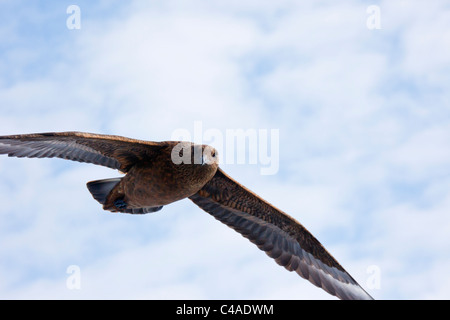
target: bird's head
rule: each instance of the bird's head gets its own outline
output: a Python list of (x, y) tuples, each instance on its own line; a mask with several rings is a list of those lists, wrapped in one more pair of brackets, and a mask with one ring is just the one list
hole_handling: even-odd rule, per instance
[(176, 165), (183, 165), (192, 166), (192, 169), (203, 171), (206, 171), (214, 173), (217, 169), (219, 164), (219, 158), (217, 150), (213, 147), (208, 145), (195, 144), (190, 142), (178, 142), (173, 144), (171, 152), (171, 158), (172, 162)]
[(189, 177), (189, 181), (193, 182), (197, 186), (202, 186), (214, 176), (218, 168), (219, 164), (218, 151), (214, 148), (207, 145), (196, 144), (189, 142), (173, 142), (171, 146), (171, 160), (174, 165), (180, 177)]

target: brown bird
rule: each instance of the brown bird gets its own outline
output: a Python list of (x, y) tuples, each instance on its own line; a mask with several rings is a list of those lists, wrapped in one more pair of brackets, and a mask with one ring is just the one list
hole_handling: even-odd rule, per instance
[(184, 198), (188, 198), (201, 208), (248, 239), (287, 270), (294, 271), (317, 286), (341, 299), (373, 299), (370, 295), (356, 282), (309, 231), (293, 218), (270, 204), (228, 176), (219, 168), (217, 151), (209, 146), (177, 141), (151, 142), (117, 136), (75, 132), (62, 132), (60, 133), (49, 133), (0, 136), (0, 154), (5, 154), (9, 156), (35, 158), (51, 158), (55, 157), (105, 166), (126, 173), (124, 177), (88, 182), (87, 186), (94, 198), (103, 205), (105, 210), (135, 214), (143, 214), (161, 210), (163, 206)]

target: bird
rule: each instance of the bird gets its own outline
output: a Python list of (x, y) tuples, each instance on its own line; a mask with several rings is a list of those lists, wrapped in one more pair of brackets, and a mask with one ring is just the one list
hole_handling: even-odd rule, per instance
[(358, 283), (305, 227), (292, 217), (271, 204), (232, 178), (219, 167), (219, 158), (217, 150), (209, 145), (197, 144), (187, 141), (170, 141), (154, 142), (128, 138), (120, 136), (79, 132), (50, 132), (46, 133), (24, 134), (0, 136), (0, 154), (22, 158), (59, 158), (98, 165), (118, 170), (125, 175), (121, 177), (87, 182), (87, 187), (93, 198), (101, 204), (104, 210), (130, 214), (146, 214), (160, 211), (165, 206), (182, 199), (189, 199), (200, 208), (250, 241), (282, 267), (297, 274), (328, 293), (342, 300), (373, 300), (372, 296), (363, 289)]

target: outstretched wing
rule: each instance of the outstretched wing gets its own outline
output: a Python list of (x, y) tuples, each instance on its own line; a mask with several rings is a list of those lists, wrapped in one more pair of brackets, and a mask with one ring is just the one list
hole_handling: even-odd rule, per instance
[(77, 132), (62, 132), (58, 133), (49, 133), (31, 134), (0, 136), (0, 154), (6, 154), (9, 156), (35, 158), (51, 158), (56, 157), (76, 161), (96, 164), (126, 172), (137, 162), (150, 157), (155, 154), (161, 148), (161, 144), (156, 142), (150, 142), (126, 138), (118, 136), (96, 134)]
[(299, 223), (291, 217), (271, 205), (226, 175), (222, 170), (218, 169), (214, 177), (197, 193), (189, 198), (201, 208), (251, 241), (279, 264), (290, 271), (295, 271), (302, 277), (331, 294), (343, 299), (372, 299), (329, 253), (311, 233)]

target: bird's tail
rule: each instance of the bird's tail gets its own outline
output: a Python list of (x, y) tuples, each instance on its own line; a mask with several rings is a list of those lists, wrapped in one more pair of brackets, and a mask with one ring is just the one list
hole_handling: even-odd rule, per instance
[[(102, 203), (104, 209), (114, 212), (118, 212), (136, 214), (142, 214), (156, 212), (162, 209), (164, 206), (150, 207), (130, 207), (120, 198), (114, 199), (118, 194), (112, 195), (113, 199), (110, 199), (107, 204), (108, 197), (113, 190), (121, 180), (123, 178), (113, 178), (109, 179), (99, 180), (88, 182), (87, 187), (90, 192), (96, 201), (97, 200), (101, 205)], [(121, 206), (119, 206), (115, 203), (120, 202)]]
[(96, 201), (97, 200), (100, 204), (104, 205), (106, 202), (108, 196), (114, 187), (120, 182), (122, 178), (112, 178), (110, 179), (98, 180), (89, 182), (87, 183), (87, 187), (90, 192)]

